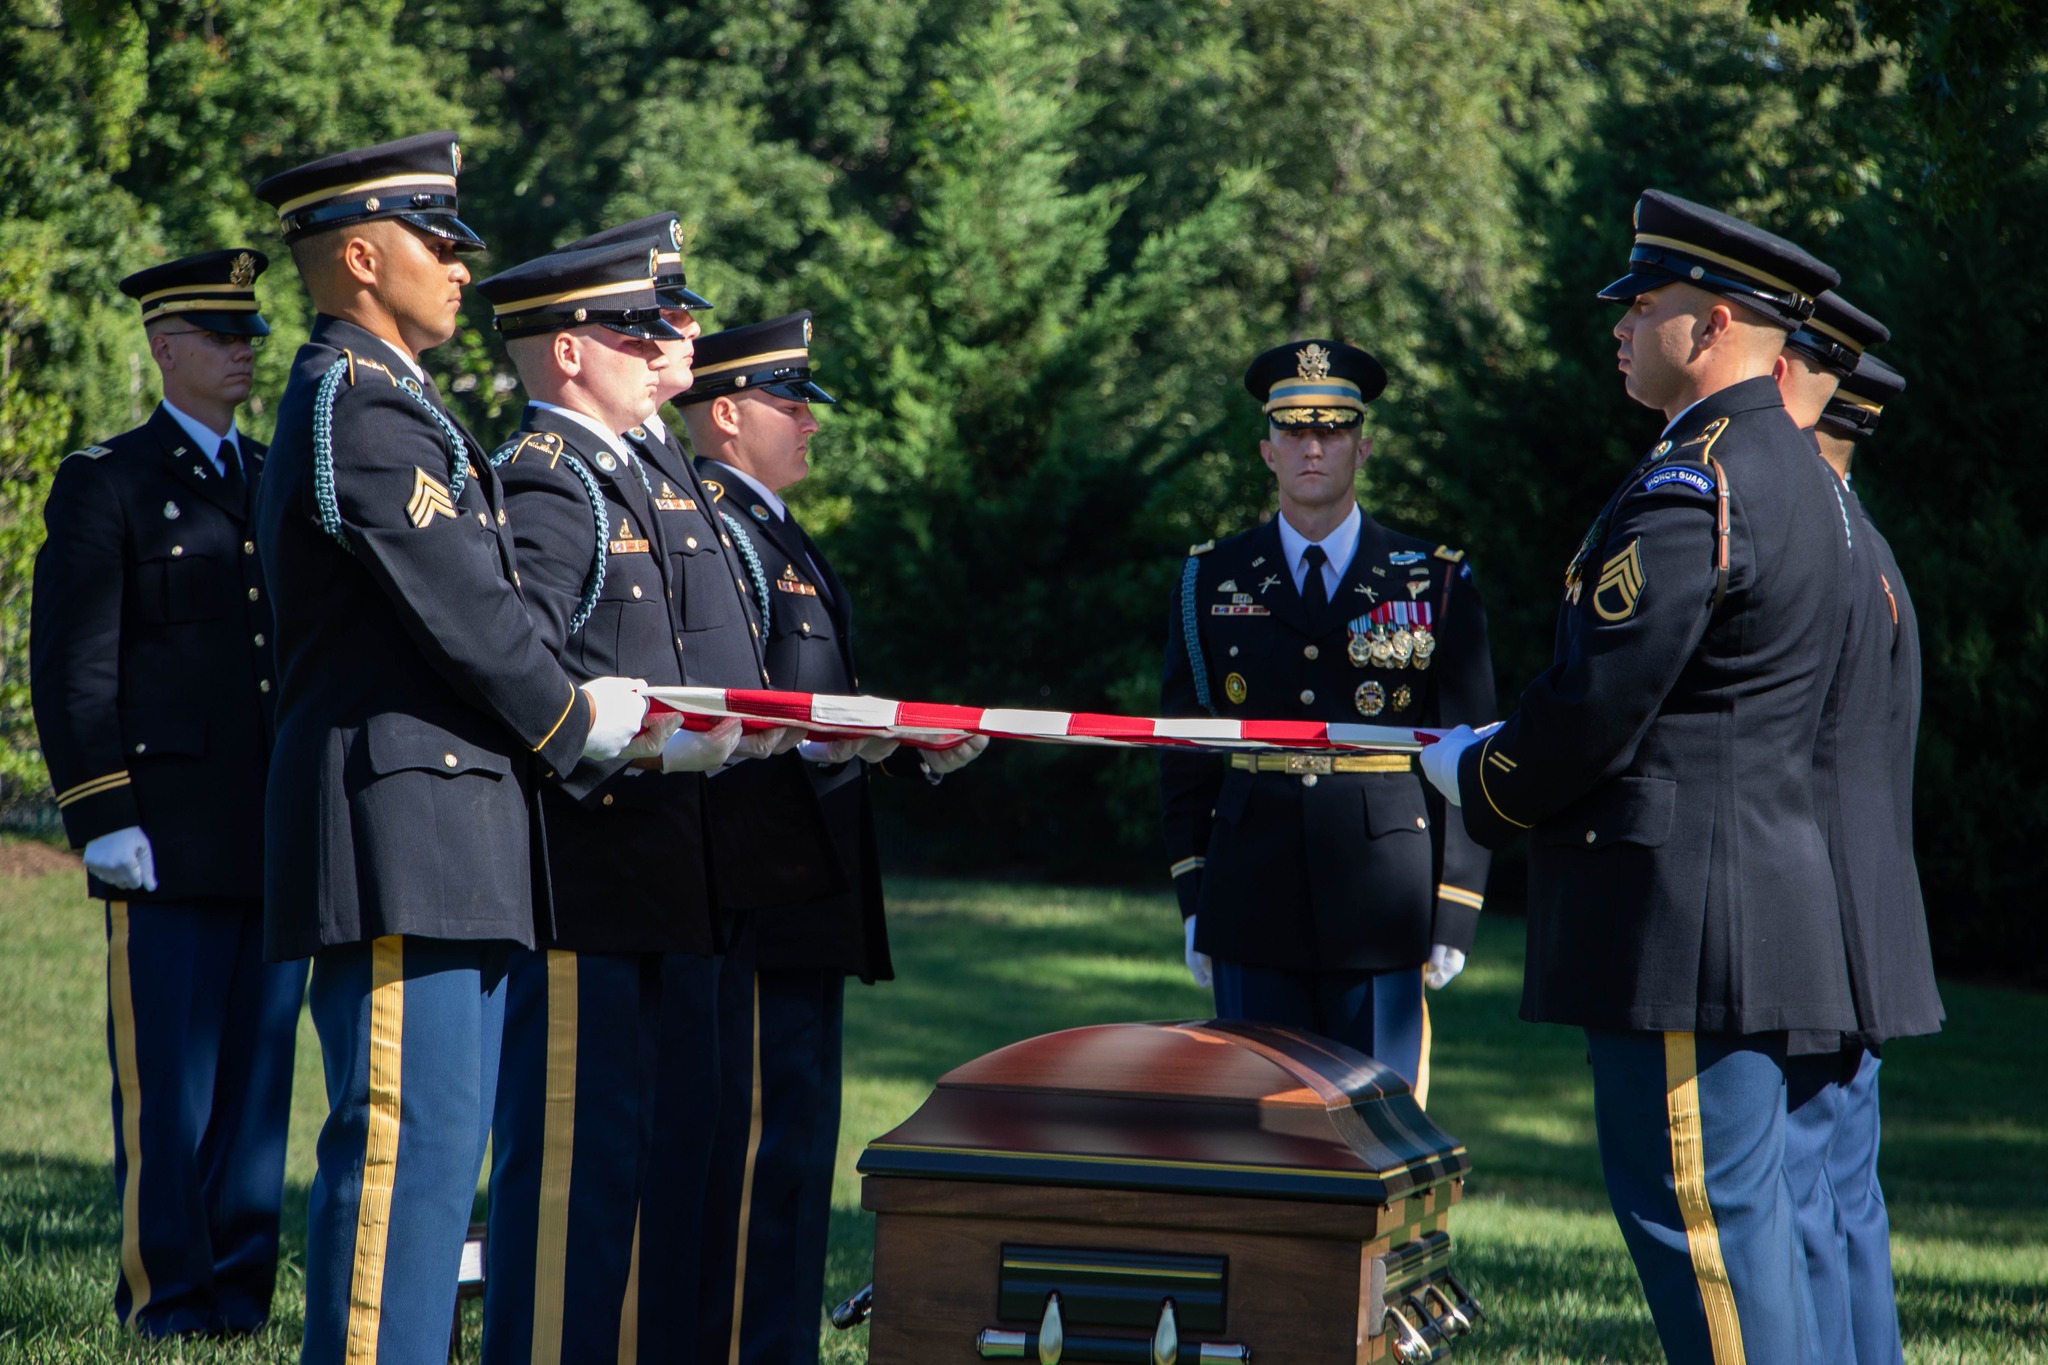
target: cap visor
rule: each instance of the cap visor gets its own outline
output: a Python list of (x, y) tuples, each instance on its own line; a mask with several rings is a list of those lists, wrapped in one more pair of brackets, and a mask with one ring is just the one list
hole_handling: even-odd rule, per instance
[(658, 318), (652, 318), (641, 322), (600, 321), (598, 325), (623, 335), (641, 339), (660, 340), (681, 340), (685, 335), (665, 321)]
[(453, 214), (408, 213), (393, 215), (404, 221), (431, 234), (454, 242), (458, 251), (486, 250), (485, 241)]
[(1596, 297), (1604, 301), (1625, 303), (1654, 290), (1678, 282), (1678, 278), (1665, 272), (1634, 270), (1599, 291)]
[(268, 336), (272, 330), (260, 314), (251, 312), (193, 312), (178, 315), (181, 320), (201, 329), (219, 334), (252, 337)]
[(663, 307), (700, 311), (714, 309), (713, 304), (685, 286), (677, 285), (657, 285), (656, 293)]
[(793, 401), (809, 403), (836, 404), (837, 400), (819, 386), (806, 379), (760, 385), (758, 390)]

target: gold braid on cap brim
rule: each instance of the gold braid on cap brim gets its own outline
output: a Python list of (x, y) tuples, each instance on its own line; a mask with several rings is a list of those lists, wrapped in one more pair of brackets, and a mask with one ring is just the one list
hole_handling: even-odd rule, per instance
[(1326, 407), (1289, 407), (1275, 409), (1267, 414), (1272, 425), (1280, 428), (1319, 427), (1345, 429), (1362, 425), (1363, 413), (1357, 409)]

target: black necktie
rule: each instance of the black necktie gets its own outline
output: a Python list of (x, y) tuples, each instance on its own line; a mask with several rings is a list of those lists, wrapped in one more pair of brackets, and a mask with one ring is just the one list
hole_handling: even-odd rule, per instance
[(1328, 607), (1327, 591), (1322, 570), (1328, 556), (1320, 544), (1310, 544), (1304, 552), (1303, 559), (1306, 567), (1302, 595), (1311, 625), (1319, 625)]
[(218, 460), (221, 467), (224, 487), (230, 501), (238, 507), (246, 505), (246, 488), (236, 447), (232, 441), (223, 440), (218, 451)]

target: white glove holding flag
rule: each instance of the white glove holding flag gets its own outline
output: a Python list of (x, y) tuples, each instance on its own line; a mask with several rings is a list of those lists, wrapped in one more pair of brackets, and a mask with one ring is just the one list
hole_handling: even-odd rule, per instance
[(733, 757), (737, 759), (764, 759), (781, 754), (799, 746), (803, 739), (804, 732), (799, 727), (779, 726), (743, 735), (733, 750)]
[(83, 849), (83, 860), (87, 870), (96, 878), (107, 885), (128, 890), (143, 889), (154, 892), (158, 888), (151, 843), (140, 826), (132, 826), (93, 838)]
[(988, 748), (989, 738), (984, 735), (971, 735), (946, 748), (924, 751), (921, 757), (925, 769), (934, 781), (965, 766), (983, 753)]
[(729, 761), (742, 733), (742, 722), (737, 718), (725, 718), (707, 731), (677, 730), (664, 743), (660, 755), (662, 772), (667, 773), (687, 772), (700, 773), (714, 772)]
[(667, 712), (649, 720), (646, 725), (620, 753), (619, 758), (630, 761), (657, 757), (664, 753), (668, 742), (680, 728), (683, 718), (681, 713)]
[(1184, 956), (1187, 967), (1195, 985), (1203, 989), (1211, 989), (1213, 985), (1213, 965), (1210, 956), (1195, 950), (1197, 916), (1190, 915), (1184, 922), (1185, 936)]
[(591, 708), (591, 723), (582, 751), (583, 758), (606, 760), (618, 757), (639, 732), (648, 708), (648, 701), (642, 694), (646, 680), (602, 676), (583, 684), (580, 689), (589, 700)]
[(1461, 950), (1437, 943), (1432, 948), (1429, 959), (1423, 970), (1423, 980), (1430, 989), (1441, 989), (1462, 972), (1466, 961), (1466, 954)]
[(1463, 724), (1447, 732), (1434, 743), (1424, 747), (1418, 757), (1425, 777), (1442, 793), (1449, 804), (1456, 807), (1461, 805), (1458, 777), (1459, 760), (1464, 751), (1498, 729), (1501, 723), (1496, 721), (1475, 731)]

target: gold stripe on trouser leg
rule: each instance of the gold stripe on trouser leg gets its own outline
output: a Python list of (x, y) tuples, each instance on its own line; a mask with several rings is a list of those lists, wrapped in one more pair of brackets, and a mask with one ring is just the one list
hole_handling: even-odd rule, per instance
[(636, 1365), (638, 1357), (637, 1335), (641, 1229), (641, 1211), (637, 1207), (629, 1259), (628, 1273), (620, 1317), (617, 1358), (618, 1365)]
[(1692, 1032), (1670, 1032), (1663, 1034), (1667, 1077), (1667, 1110), (1675, 1191), (1686, 1232), (1689, 1252), (1702, 1299), (1714, 1365), (1745, 1365), (1745, 1355), (1737, 1310), (1708, 1193), (1697, 1070), (1696, 1039)]
[(1421, 1001), (1421, 1034), (1416, 1082), (1413, 1091), (1418, 1106), (1426, 1109), (1431, 1077), (1430, 1063), (1432, 1040), (1432, 1026), (1427, 1000), (1427, 989), (1425, 985)]
[(763, 1121), (763, 1108), (760, 1027), (760, 991), (758, 973), (752, 977), (752, 1079), (750, 1124), (741, 1194), (735, 1262), (735, 1279), (729, 1347), (729, 1365), (740, 1365), (741, 1335), (753, 1186)]
[(574, 1144), (578, 1024), (577, 955), (572, 951), (548, 950), (547, 1044), (542, 1159), (537, 1217), (531, 1365), (557, 1365), (562, 1355), (569, 1203)]
[(387, 935), (373, 941), (368, 1056), (368, 1121), (354, 1245), (345, 1361), (350, 1365), (373, 1365), (378, 1357), (386, 1257), (400, 1135), (404, 1009), (403, 938)]
[(127, 902), (108, 901), (110, 919), (108, 996), (113, 1025), (116, 1079), (121, 1099), (121, 1139), (127, 1158), (122, 1194), (121, 1270), (130, 1292), (130, 1309), (123, 1325), (132, 1323), (151, 1298), (151, 1286), (140, 1248), (140, 1179), (142, 1159), (140, 1131), (140, 1083), (129, 949), (130, 925)]

